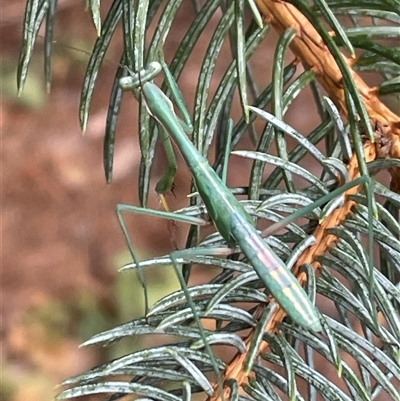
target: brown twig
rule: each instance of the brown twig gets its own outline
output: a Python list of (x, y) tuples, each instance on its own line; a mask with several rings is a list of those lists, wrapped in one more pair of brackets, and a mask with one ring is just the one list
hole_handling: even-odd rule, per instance
[[(337, 106), (342, 114), (347, 117), (347, 112), (345, 96), (345, 87), (340, 69), (319, 34), (308, 20), (292, 5), (282, 1), (268, 0), (255, 0), (266, 21), (275, 28), (278, 33), (282, 33), (289, 27), (294, 28), (297, 34), (290, 47), (292, 51), (305, 67), (314, 71), (318, 81)], [(369, 87), (356, 72), (351, 70), (353, 79), (359, 91), (369, 116), (375, 126), (375, 142), (368, 141), (364, 146), (365, 161), (369, 162), (381, 157), (387, 157), (400, 158), (400, 117), (387, 108), (377, 96), (377, 89)], [(305, 263), (311, 263), (317, 270), (320, 266), (316, 260), (316, 256), (323, 255), (330, 246), (336, 241), (336, 237), (326, 233), (329, 228), (339, 226), (350, 212), (355, 202), (348, 197), (361, 191), (361, 187), (354, 187), (344, 193), (345, 202), (317, 227), (314, 233), (316, 240), (316, 245), (307, 249), (297, 262), (294, 268), (294, 272), (302, 285), (307, 279), (305, 273), (300, 273), (300, 266)], [(228, 365), (224, 376), (225, 380), (234, 379), (241, 385), (245, 384), (248, 379), (244, 366), (247, 353), (236, 355)], [(274, 333), (286, 314), (282, 309), (278, 310), (268, 324), (266, 331)], [(349, 180), (354, 180), (360, 176), (357, 159), (355, 155), (348, 163)], [(400, 168), (393, 168), (389, 170), (392, 177), (391, 186), (392, 191), (400, 192)], [(216, 394), (210, 399), (214, 401), (228, 398), (230, 390), (226, 390), (223, 399), (216, 388)], [(253, 329), (244, 340), (248, 350), (254, 335)], [(258, 353), (266, 352), (269, 345), (263, 341)], [(343, 55), (349, 67), (356, 61)], [(256, 313), (256, 317), (260, 316), (265, 306), (260, 305)]]

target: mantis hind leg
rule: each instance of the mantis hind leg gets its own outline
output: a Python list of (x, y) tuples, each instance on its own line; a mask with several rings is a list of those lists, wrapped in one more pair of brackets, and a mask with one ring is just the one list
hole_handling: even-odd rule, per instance
[[(127, 205), (123, 205), (119, 204), (116, 209), (117, 218), (123, 233), (127, 245), (130, 253), (135, 264), (138, 264), (139, 260), (137, 256), (133, 246), (132, 241), (127, 228), (123, 216), (121, 212), (128, 211)], [(147, 283), (146, 279), (141, 268), (137, 269), (139, 280), (143, 289), (144, 294), (145, 310), (145, 315), (147, 315), (149, 308), (148, 296)], [(132, 208), (136, 208), (133, 205)]]
[[(138, 266), (140, 266), (138, 258), (126, 225), (123, 217), (123, 213), (130, 213), (146, 215), (162, 218), (194, 225), (204, 225), (209, 223), (203, 219), (170, 212), (159, 211), (125, 204), (118, 204), (116, 210), (117, 218), (122, 230), (127, 246), (134, 262)], [(139, 280), (144, 291), (145, 305), (145, 314), (147, 315), (149, 308), (149, 299), (147, 282), (142, 268), (138, 267), (137, 271)]]
[[(144, 291), (145, 301), (145, 314), (148, 314), (149, 308), (147, 282), (133, 246), (130, 236), (123, 217), (123, 213), (129, 213), (142, 214), (192, 224), (200, 225), (209, 224), (205, 220), (195, 217), (187, 216), (180, 214), (155, 210), (123, 204), (119, 204), (116, 209), (117, 217), (125, 238), (128, 247), (134, 262), (137, 267), (138, 276)], [(205, 348), (210, 358), (214, 371), (220, 380), (220, 375), (217, 363), (213, 352), (207, 340), (206, 334), (199, 315), (192, 298), (188, 290), (188, 286), (180, 268), (177, 259), (182, 255), (187, 253), (187, 251), (175, 251), (170, 254), (171, 262), (186, 298), (189, 306), (193, 313), (194, 319), (199, 329), (200, 335), (204, 343)]]

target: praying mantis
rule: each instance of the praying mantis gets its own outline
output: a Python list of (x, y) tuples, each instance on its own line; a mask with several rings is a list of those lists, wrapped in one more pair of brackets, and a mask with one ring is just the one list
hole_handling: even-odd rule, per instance
[[(283, 262), (262, 239), (253, 225), (251, 217), (241, 204), (226, 186), (218, 175), (192, 143), (183, 129), (181, 121), (175, 113), (173, 105), (171, 101), (158, 86), (151, 82), (156, 75), (164, 69), (168, 83), (177, 89), (177, 84), (168, 80), (168, 74), (159, 62), (152, 62), (147, 67), (133, 75), (121, 78), (120, 85), (123, 90), (137, 91), (139, 85), (149, 114), (158, 121), (165, 131), (174, 141), (178, 147), (193, 176), (198, 192), (206, 207), (209, 216), (215, 226), (230, 248), (234, 248), (236, 244), (240, 246), (242, 252), (247, 258), (261, 280), (279, 304), (293, 321), (305, 328), (314, 331), (321, 331), (322, 327), (316, 310), (298, 281), (286, 267)], [(134, 207), (130, 211), (146, 214), (148, 209)], [(129, 211), (129, 207), (122, 206), (117, 212)], [(126, 228), (123, 227), (124, 234), (127, 235)], [(168, 213), (169, 219), (172, 213)]]

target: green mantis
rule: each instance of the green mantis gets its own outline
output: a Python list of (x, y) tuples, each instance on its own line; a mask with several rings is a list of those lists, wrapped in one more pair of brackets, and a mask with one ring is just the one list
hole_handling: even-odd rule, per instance
[(209, 215), (215, 226), (230, 248), (238, 244), (261, 280), (275, 298), (280, 305), (295, 322), (307, 329), (319, 332), (322, 328), (317, 313), (302, 287), (280, 259), (266, 243), (260, 237), (253, 225), (251, 217), (192, 143), (182, 127), (180, 120), (175, 113), (172, 102), (154, 83), (150, 82), (161, 69), (160, 63), (151, 63), (149, 68), (143, 70), (131, 77), (123, 77), (120, 82), (121, 87), (126, 90), (136, 90), (138, 84), (141, 84), (141, 89), (149, 114), (153, 116), (173, 139), (180, 150), (194, 178), (198, 192), (206, 207)]

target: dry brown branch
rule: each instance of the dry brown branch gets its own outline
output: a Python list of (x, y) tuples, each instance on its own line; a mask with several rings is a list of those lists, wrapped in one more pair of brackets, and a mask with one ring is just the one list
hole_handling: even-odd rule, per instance
[[(295, 29), (297, 34), (291, 45), (291, 50), (307, 69), (312, 69), (316, 74), (318, 81), (343, 115), (347, 117), (347, 111), (345, 97), (345, 89), (341, 72), (334, 58), (313, 26), (295, 7), (282, 1), (266, 0), (255, 0), (267, 23), (273, 26), (280, 34), (290, 27)], [(377, 96), (377, 88), (370, 88), (355, 71), (351, 71), (352, 75), (370, 118), (375, 126), (375, 142), (367, 142), (364, 146), (365, 161), (369, 162), (381, 157), (387, 157), (400, 158), (400, 117), (387, 108)], [(298, 259), (294, 271), (302, 285), (306, 280), (306, 275), (299, 272), (300, 266), (305, 263), (312, 263), (317, 270), (320, 266), (316, 261), (316, 256), (323, 255), (326, 251), (336, 240), (336, 236), (327, 234), (327, 229), (340, 225), (350, 212), (355, 202), (349, 199), (349, 195), (358, 193), (362, 188), (354, 186), (344, 194), (346, 200), (341, 208), (337, 209), (317, 227), (314, 234), (317, 244), (310, 248)], [(229, 364), (226, 370), (224, 380), (234, 379), (241, 385), (245, 384), (248, 378), (243, 366), (248, 353), (236, 355)], [(276, 331), (278, 325), (287, 314), (280, 308), (267, 326), (266, 331), (271, 332)], [(349, 180), (354, 180), (360, 176), (357, 160), (355, 156), (348, 162)], [(392, 191), (400, 192), (400, 168), (394, 168), (389, 171), (392, 177), (391, 186)], [(254, 330), (252, 330), (245, 340), (248, 350), (254, 335)], [(263, 342), (258, 353), (266, 352), (268, 348), (268, 343)], [(355, 60), (342, 55), (350, 68)], [(212, 401), (222, 400), (217, 388)], [(264, 307), (260, 305), (255, 315), (260, 316)], [(225, 399), (229, 396), (228, 390), (225, 390)]]

